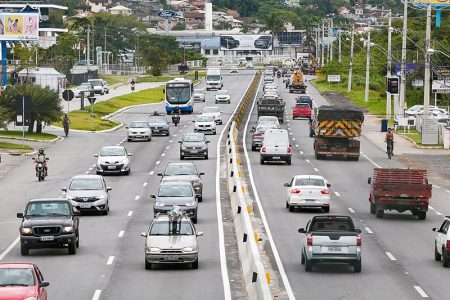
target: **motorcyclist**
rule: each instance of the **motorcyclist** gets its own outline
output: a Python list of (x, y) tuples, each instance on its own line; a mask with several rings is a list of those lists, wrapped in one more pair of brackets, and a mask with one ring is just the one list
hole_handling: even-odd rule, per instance
[(153, 116), (159, 116), (159, 114), (157, 110), (156, 109), (153, 113)]
[(392, 129), (393, 128), (388, 128), (388, 130), (385, 136), (385, 141), (387, 144), (387, 148), (391, 143), (391, 153), (393, 156), (394, 140), (394, 133)]
[(35, 158), (35, 162), (36, 164), (35, 168), (37, 173), (37, 165), (38, 163), (42, 163), (43, 166), (45, 171), (45, 176), (49, 175), (48, 174), (47, 156), (45, 153), (43, 148), (39, 148), (38, 152)]
[(134, 90), (135, 89), (135, 85), (136, 83), (134, 79), (132, 79), (131, 82), (131, 90)]
[(180, 121), (180, 111), (178, 107), (175, 107), (173, 111), (172, 122), (173, 122), (176, 127), (177, 125)]

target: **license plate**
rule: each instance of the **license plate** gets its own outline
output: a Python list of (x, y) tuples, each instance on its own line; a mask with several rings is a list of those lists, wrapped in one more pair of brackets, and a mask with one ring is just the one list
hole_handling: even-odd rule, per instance
[(91, 204), (88, 204), (82, 203), (78, 206), (80, 206), (80, 208), (91, 208)]
[(189, 152), (194, 153), (198, 153), (200, 151), (196, 150), (192, 150)]
[(174, 255), (169, 255), (171, 256), (164, 256), (164, 260), (169, 261), (176, 261), (178, 260), (178, 256)]
[(157, 133), (161, 130), (155, 130), (157, 129), (153, 130), (156, 134)]
[(136, 135), (135, 138), (141, 138), (143, 136), (139, 135)]
[(317, 201), (314, 199), (305, 199), (305, 201), (313, 202)]
[(41, 236), (40, 239), (42, 241), (52, 241), (54, 240), (54, 236)]
[(108, 169), (116, 169), (116, 166), (108, 166)]
[(329, 246), (328, 248), (328, 252), (340, 252), (342, 251), (341, 247), (337, 246)]
[(275, 160), (279, 160), (281, 158), (278, 156), (274, 156), (273, 159)]

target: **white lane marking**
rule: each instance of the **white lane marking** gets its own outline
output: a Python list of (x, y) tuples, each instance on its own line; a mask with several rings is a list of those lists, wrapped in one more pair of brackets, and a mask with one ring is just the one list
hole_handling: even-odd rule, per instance
[[(289, 132), (289, 135), (293, 135), (293, 133), (291, 132)], [(289, 128), (289, 130), (290, 130), (290, 129)]]
[(173, 141), (174, 140), (169, 140), (169, 143), (172, 143)]
[(450, 193), (450, 190), (445, 190), (445, 192)]
[(140, 199), (140, 195), (137, 195), (134, 200), (139, 200)]
[(433, 210), (435, 209), (431, 206), (429, 206), (428, 205), (429, 209)]
[(287, 128), (289, 132), (291, 129), (289, 126), (288, 128)]
[(336, 191), (334, 192), (337, 197), (338, 197), (342, 196), (337, 192)]
[(425, 292), (420, 286), (414, 286), (415, 289), (419, 294), (422, 298), (429, 298), (429, 297)]
[(133, 213), (133, 211), (129, 211), (127, 215), (129, 217), (131, 217)]
[(441, 213), (437, 211), (435, 213), (440, 216), (442, 216), (442, 213)]
[(368, 227), (363, 228), (365, 229), (367, 233), (372, 234), (373, 234), (373, 231)]
[(92, 298), (92, 300), (98, 300), (100, 298), (101, 290), (96, 290)]
[[(246, 144), (247, 146), (246, 139), (247, 135), (244, 133), (243, 137), (244, 152), (246, 160), (251, 185), (254, 192), (255, 200), (257, 204), (264, 227), (266, 231), (267, 237), (271, 246), (278, 269), (289, 299), (294, 300), (295, 297), (290, 284), (287, 276), (282, 262), (276, 246), (274, 242), (272, 234), (261, 202), (259, 196), (255, 183), (253, 176), (252, 168), (249, 157)], [(248, 115), (248, 118), (245, 125), (244, 132), (245, 133), (248, 132), (248, 126), (250, 122), (251, 116), (253, 112), (255, 107), (256, 101), (253, 101), (252, 107)], [(256, 94), (257, 95), (259, 91), (260, 86), (259, 85)], [(217, 171), (216, 177), (219, 178), (219, 174)], [(217, 180), (216, 183), (216, 190), (217, 188)], [(288, 115), (288, 113), (285, 114)]]
[(87, 171), (83, 174), (89, 174), (89, 171)]
[(364, 157), (370, 162), (374, 165), (379, 168), (381, 168), (381, 166), (376, 163), (365, 154), (361, 152)]
[(116, 146), (120, 146), (121, 143), (117, 143), (119, 144), (116, 144)]
[(178, 135), (175, 134), (172, 136), (176, 137)]
[(309, 159), (305, 159), (306, 162), (309, 163), (310, 163), (310, 160)]
[(19, 236), (3, 251), (0, 255), (0, 261), (2, 261), (7, 254), (15, 247), (20, 240), (20, 236)]
[(179, 132), (183, 131), (181, 130), (183, 129), (179, 129)]
[(106, 264), (109, 265), (111, 265), (113, 262), (115, 257), (114, 256), (110, 256), (108, 259)]
[(143, 187), (145, 187), (149, 184), (146, 182), (144, 184), (143, 182)]
[(154, 171), (152, 171), (150, 172), (149, 173), (150, 176), (154, 174)]
[(165, 153), (163, 153), (162, 152), (161, 157), (164, 157), (165, 155)]
[(394, 261), (398, 260), (395, 258), (391, 252), (385, 252), (389, 259), (393, 261)]
[(160, 161), (156, 161), (156, 163), (154, 164), (159, 165), (160, 163)]
[(295, 138), (292, 138), (292, 141), (295, 141)]
[(299, 148), (299, 145), (298, 144), (294, 145), (298, 148)]
[(182, 126), (185, 128), (188, 126), (186, 125)]
[(87, 170), (90, 171), (93, 169), (93, 168), (92, 167)]
[(93, 164), (92, 167), (95, 167), (97, 165)]
[(301, 152), (299, 153), (303, 155), (305, 153), (303, 151), (299, 151)]
[(356, 213), (354, 209), (352, 208), (348, 208), (349, 211), (351, 211), (349, 212), (353, 214)]
[(433, 187), (440, 189), (441, 187), (433, 184)]
[(316, 168), (314, 168), (313, 167), (314, 171), (318, 172), (320, 171)]
[(121, 238), (124, 236), (125, 230), (124, 232), (123, 230), (119, 232), (118, 237)]
[(171, 146), (166, 146), (166, 149), (169, 149), (170, 147)]

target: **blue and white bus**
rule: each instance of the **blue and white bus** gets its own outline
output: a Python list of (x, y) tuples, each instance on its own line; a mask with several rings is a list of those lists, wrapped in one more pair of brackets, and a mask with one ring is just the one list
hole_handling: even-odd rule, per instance
[(165, 84), (165, 97), (164, 101), (166, 109), (166, 113), (170, 114), (177, 106), (181, 112), (185, 112), (192, 113), (193, 111), (194, 100), (193, 91), (193, 84), (192, 80), (181, 78), (176, 78), (170, 81)]

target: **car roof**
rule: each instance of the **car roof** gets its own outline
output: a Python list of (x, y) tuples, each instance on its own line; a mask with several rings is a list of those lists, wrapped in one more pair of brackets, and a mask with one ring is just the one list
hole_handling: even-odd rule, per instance
[(108, 149), (106, 148), (111, 149), (125, 149), (125, 147), (123, 146), (105, 146), (100, 149)]
[(147, 122), (146, 120), (135, 120), (130, 122), (131, 123), (142, 123), (140, 122), (144, 123), (148, 123)]
[(324, 180), (326, 179), (322, 176), (318, 175), (295, 175), (294, 178), (307, 178), (320, 179), (324, 179)]
[(80, 179), (78, 178), (85, 179), (100, 179), (104, 177), (100, 175), (76, 175), (72, 177), (72, 181), (74, 179)]
[(0, 267), (1, 269), (6, 268), (24, 268), (22, 269), (34, 268), (35, 264), (30, 262), (0, 262)]
[(179, 165), (194, 165), (194, 166), (196, 165), (192, 162), (169, 162), (167, 165), (167, 166), (170, 165), (174, 164)]
[(170, 186), (174, 185), (178, 186), (179, 185), (188, 185), (192, 187), (192, 184), (188, 181), (164, 181), (164, 180), (160, 182), (160, 186), (163, 185), (172, 185)]
[[(169, 215), (167, 214), (157, 214), (153, 220), (152, 223), (154, 222), (161, 221), (168, 221), (169, 219)], [(184, 215), (180, 217), (182, 218), (182, 219), (187, 221), (191, 221), (190, 217), (185, 215)]]
[(199, 136), (204, 136), (204, 133), (198, 132), (188, 132), (184, 133), (184, 136), (190, 135)]
[(33, 199), (30, 199), (29, 202), (68, 202), (69, 200), (65, 198), (37, 198)]

